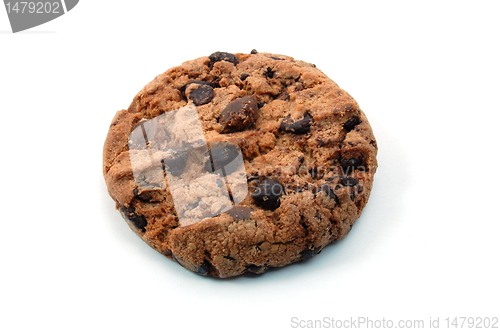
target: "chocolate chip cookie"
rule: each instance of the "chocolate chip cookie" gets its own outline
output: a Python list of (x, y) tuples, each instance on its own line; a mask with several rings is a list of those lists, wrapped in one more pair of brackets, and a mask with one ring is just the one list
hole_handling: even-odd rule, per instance
[(186, 62), (159, 75), (136, 95), (128, 109), (117, 112), (110, 127), (104, 147), (103, 170), (109, 193), (132, 230), (153, 248), (194, 273), (222, 278), (236, 276), (246, 272), (261, 273), (272, 267), (279, 267), (309, 258), (317, 254), (327, 245), (346, 236), (367, 203), (377, 166), (377, 145), (367, 118), (353, 98), (312, 64), (281, 55), (254, 52), (247, 54), (219, 52)]

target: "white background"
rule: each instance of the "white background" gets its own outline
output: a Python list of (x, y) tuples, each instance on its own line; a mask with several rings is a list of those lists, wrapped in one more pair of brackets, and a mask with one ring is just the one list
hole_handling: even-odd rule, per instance
[[(366, 317), (373, 320), (424, 320), (440, 318), (440, 328), (445, 327), (447, 317), (500, 317), (499, 257), (500, 247), (498, 136), (500, 77), (500, 13), (497, 1), (285, 1), (83, 1), (65, 16), (22, 33), (11, 34), (6, 12), (0, 7), (1, 212), (0, 251), (0, 331), (168, 331), (201, 330), (238, 331), (285, 331), (314, 320)], [(369, 118), (379, 144), (379, 168), (370, 202), (348, 237), (310, 260), (255, 277), (247, 276), (219, 281), (193, 274), (152, 250), (130, 231), (107, 194), (101, 171), (102, 146), (114, 112), (127, 107), (135, 94), (156, 75), (184, 61), (217, 51), (248, 52), (254, 49), (283, 54), (314, 63), (356, 99)]]

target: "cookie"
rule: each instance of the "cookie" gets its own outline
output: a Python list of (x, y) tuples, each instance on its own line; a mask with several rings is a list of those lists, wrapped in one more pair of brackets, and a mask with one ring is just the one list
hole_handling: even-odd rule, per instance
[(103, 171), (109, 193), (132, 230), (153, 248), (189, 270), (202, 275), (225, 278), (246, 273), (262, 273), (270, 268), (283, 266), (316, 256), (327, 245), (346, 236), (367, 203), (377, 166), (377, 144), (366, 116), (352, 97), (312, 64), (286, 56), (253, 51), (249, 54), (218, 52), (186, 62), (159, 75), (136, 95), (128, 109), (117, 112), (110, 127), (104, 146)]

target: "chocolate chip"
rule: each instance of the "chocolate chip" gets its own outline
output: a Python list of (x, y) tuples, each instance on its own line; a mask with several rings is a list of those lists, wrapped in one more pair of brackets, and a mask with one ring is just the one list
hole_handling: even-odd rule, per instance
[(253, 50), (249, 53), (252, 54), (256, 54), (259, 52), (255, 49), (251, 49)]
[(184, 171), (188, 157), (188, 153), (186, 150), (178, 149), (171, 149), (170, 152), (170, 156), (162, 160), (163, 166), (165, 170), (170, 172), (174, 176), (180, 176)]
[(290, 99), (290, 97), (288, 92), (285, 88), (278, 96), (277, 99), (280, 100), (289, 101)]
[(330, 182), (331, 182), (338, 177), (340, 176), (333, 176), (331, 177), (327, 177), (329, 178), (325, 179), (325, 181)]
[(353, 171), (357, 168), (363, 166), (363, 157), (362, 155), (357, 158), (348, 158), (340, 157), (340, 160), (339, 160), (342, 170), (345, 174), (347, 174)]
[(294, 122), (290, 116), (285, 117), (282, 121), (280, 125), (280, 130), (287, 133), (291, 133), (300, 135), (302, 134), (306, 134), (310, 131), (310, 127), (313, 121), (312, 116), (307, 113), (305, 113), (302, 119)]
[(320, 253), (321, 252), (321, 248), (317, 247), (319, 248), (309, 249), (305, 249), (300, 252), (301, 257), (304, 259), (312, 258), (314, 256)]
[(265, 73), (264, 74), (265, 77), (269, 78), (273, 78), (275, 73), (272, 69), (273, 68), (268, 67)]
[(344, 129), (348, 132), (349, 132), (354, 129), (354, 127), (358, 125), (360, 123), (360, 119), (358, 117), (354, 116), (355, 117), (351, 117), (348, 121), (347, 120), (343, 126)]
[(313, 193), (316, 194), (320, 192), (325, 192), (328, 197), (332, 199), (334, 199), (337, 204), (339, 203), (338, 198), (334, 192), (334, 188), (333, 190), (328, 184), (323, 184), (319, 186), (315, 188), (314, 187)]
[(343, 177), (340, 181), (340, 182), (343, 186), (347, 186), (351, 187), (356, 186), (359, 182), (356, 178), (350, 177)]
[(329, 169), (325, 166), (318, 166), (320, 167), (313, 168), (308, 171), (313, 179), (317, 179), (321, 178), (325, 176), (328, 170)]
[(325, 146), (326, 144), (326, 143), (322, 137), (320, 137), (316, 139), (318, 143), (318, 146), (321, 147)]
[(284, 60), (282, 58), (276, 57), (271, 56), (270, 58), (276, 60)]
[(236, 170), (240, 165), (231, 165), (235, 167), (227, 167), (241, 152), (239, 146), (231, 143), (225, 142), (214, 142), (210, 144), (209, 154), (210, 158), (206, 162), (204, 167), (207, 172), (213, 172), (222, 168), (225, 167), (225, 175), (230, 174)]
[(316, 255), (315, 254), (313, 250), (309, 249), (306, 249), (302, 251), (301, 250), (300, 254), (303, 259), (307, 259), (312, 257)]
[(143, 232), (145, 232), (145, 227), (148, 225), (147, 221), (144, 216), (136, 214), (135, 209), (134, 207), (130, 207), (120, 206), (119, 209), (123, 217), (129, 220), (132, 224)]
[(207, 275), (210, 269), (211, 265), (207, 260), (204, 260), (202, 264), (197, 268), (196, 273), (204, 276)]
[(252, 208), (243, 206), (236, 206), (231, 209), (225, 212), (228, 214), (236, 220), (242, 220), (249, 219), (250, 217), (251, 212), (254, 211)]
[(184, 97), (186, 96), (185, 93), (186, 90), (189, 85), (193, 84), (204, 85), (208, 85), (214, 88), (221, 87), (216, 83), (209, 82), (205, 81), (197, 80), (193, 80), (191, 81), (190, 81), (185, 85), (179, 88), (177, 88), (181, 93), (183, 96)]
[(210, 63), (210, 67), (213, 67), (214, 63), (221, 61), (225, 61), (233, 63), (234, 65), (238, 64), (238, 58), (233, 54), (225, 52), (214, 52), (216, 53), (212, 53), (209, 57)]
[(257, 274), (264, 273), (269, 268), (266, 266), (260, 266), (252, 264), (248, 264), (246, 267), (249, 272)]
[(208, 85), (213, 87), (213, 88), (217, 87), (221, 87), (219, 85), (214, 83), (205, 81), (197, 80), (193, 80), (191, 81), (185, 85), (182, 89), (184, 89), (184, 90), (191, 84)]
[(218, 121), (223, 126), (222, 133), (230, 133), (243, 130), (251, 126), (255, 121), (257, 117), (258, 109), (258, 105), (254, 97), (250, 96), (239, 98), (234, 100), (228, 104), (221, 114)]
[(145, 202), (151, 202), (151, 201), (153, 197), (152, 193), (150, 191), (146, 191), (140, 192), (138, 188), (135, 188), (133, 192), (135, 197), (139, 200)]
[(264, 209), (269, 210), (273, 210), (277, 209), (280, 205), (280, 198), (284, 193), (284, 188), (278, 180), (272, 179), (265, 179), (256, 187), (254, 192), (251, 195), (255, 202), (255, 204)]
[(247, 79), (247, 78), (251, 75), (247, 74), (244, 73), (240, 75), (240, 79), (243, 81)]
[(208, 84), (199, 84), (199, 85), (196, 89), (191, 90), (188, 97), (192, 100), (195, 105), (198, 106), (206, 104), (212, 100), (214, 96), (214, 92), (212, 86)]
[(251, 174), (247, 176), (247, 180), (248, 182), (258, 180), (260, 179), (260, 175), (256, 174)]
[(294, 90), (295, 92), (299, 92), (303, 90), (304, 90), (304, 88), (303, 84), (298, 82), (300, 78), (301, 77), (295, 79), (295, 80), (297, 83), (293, 85)]

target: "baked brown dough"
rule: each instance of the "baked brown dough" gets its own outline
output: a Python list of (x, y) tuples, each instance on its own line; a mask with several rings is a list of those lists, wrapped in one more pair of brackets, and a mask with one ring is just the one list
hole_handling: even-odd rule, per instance
[(110, 127), (104, 147), (103, 170), (109, 193), (132, 230), (153, 248), (194, 273), (222, 278), (236, 276), (246, 272), (261, 273), (272, 267), (280, 267), (315, 256), (327, 245), (346, 236), (367, 203), (377, 165), (377, 145), (367, 118), (353, 98), (313, 65), (287, 56), (252, 51), (248, 54), (218, 52), (186, 62), (159, 75), (136, 95), (128, 109), (117, 112)]

